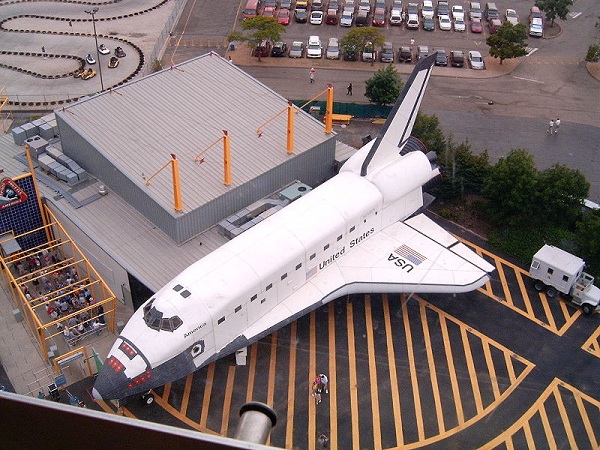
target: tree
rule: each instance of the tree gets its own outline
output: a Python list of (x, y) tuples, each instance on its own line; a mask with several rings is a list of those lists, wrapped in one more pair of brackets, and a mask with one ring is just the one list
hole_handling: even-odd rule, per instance
[(429, 115), (419, 112), (416, 119), (412, 130), (411, 135), (421, 140), (429, 151), (433, 151), (439, 154), (445, 149), (446, 143), (444, 136), (439, 124), (439, 119), (434, 115)]
[(569, 12), (568, 6), (573, 5), (573, 0), (537, 0), (535, 3), (538, 8), (546, 13), (546, 19), (551, 21), (551, 26), (555, 25), (554, 24), (554, 20), (558, 17), (563, 20), (567, 20), (567, 15)]
[(384, 68), (377, 71), (374, 76), (366, 81), (366, 87), (365, 96), (378, 105), (386, 105), (395, 103), (399, 96), (404, 84), (400, 78), (397, 71), (393, 65), (388, 65)]
[(524, 149), (512, 149), (505, 158), (501, 158), (496, 165), (492, 167), (483, 187), (483, 195), (489, 202), (488, 214), (491, 220), (497, 225), (508, 226), (512, 227), (531, 223), (531, 218), (534, 214), (534, 207), (533, 196), (536, 186), (537, 170), (532, 156)]
[[(277, 19), (272, 17), (256, 16), (247, 19), (242, 22), (242, 29), (246, 31), (251, 30), (255, 30), (253, 33), (247, 34), (242, 33), (237, 30), (230, 33), (227, 38), (229, 42), (237, 41), (240, 42), (247, 42), (248, 46), (253, 50), (264, 40), (275, 41), (281, 41), (281, 33), (285, 33), (286, 31), (285, 27), (278, 23)], [(258, 60), (261, 61), (261, 56), (259, 51), (258, 56)]]
[(600, 210), (592, 210), (584, 213), (576, 228), (575, 237), (578, 247), (577, 255), (584, 259), (589, 266), (588, 270), (596, 276), (600, 276)]
[(583, 174), (577, 170), (557, 164), (539, 173), (536, 181), (535, 198), (535, 205), (537, 222), (541, 225), (550, 221), (556, 226), (567, 228), (572, 227), (580, 216), (583, 202), (589, 194), (590, 185)]
[(380, 29), (372, 27), (361, 27), (353, 29), (340, 39), (340, 45), (344, 51), (352, 51), (360, 52), (364, 47), (367, 42), (372, 42), (375, 47), (379, 47), (383, 45), (385, 38), (384, 34)]
[(500, 58), (500, 65), (504, 60), (523, 56), (527, 54), (526, 48), (527, 30), (526, 26), (520, 23), (515, 25), (507, 21), (498, 28), (497, 32), (486, 39), (486, 43), (490, 46), (489, 54), (496, 58)]

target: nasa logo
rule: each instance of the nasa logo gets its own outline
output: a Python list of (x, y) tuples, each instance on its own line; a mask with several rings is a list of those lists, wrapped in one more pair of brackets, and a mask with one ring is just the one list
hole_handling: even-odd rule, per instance
[(407, 261), (400, 257), (396, 256), (392, 253), (391, 252), (388, 258), (388, 261), (393, 261), (395, 266), (400, 267), (398, 268), (404, 269), (408, 272), (412, 271), (415, 267), (411, 264), (407, 263)]

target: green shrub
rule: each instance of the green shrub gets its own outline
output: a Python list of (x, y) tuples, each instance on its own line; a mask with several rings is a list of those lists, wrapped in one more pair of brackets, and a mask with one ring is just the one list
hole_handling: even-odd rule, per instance
[(588, 47), (586, 58), (587, 63), (588, 62), (596, 62), (600, 61), (600, 46), (596, 44), (593, 44)]

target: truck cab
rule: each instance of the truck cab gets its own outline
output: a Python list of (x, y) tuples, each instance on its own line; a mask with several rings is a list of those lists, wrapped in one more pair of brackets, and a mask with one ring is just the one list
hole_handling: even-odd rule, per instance
[(547, 296), (552, 298), (559, 292), (574, 303), (581, 306), (585, 315), (589, 315), (600, 307), (600, 289), (594, 285), (594, 277), (584, 272), (585, 263), (582, 259), (559, 248), (549, 245), (544, 245), (532, 258), (529, 274), (534, 279), (534, 287), (538, 292), (545, 291)]

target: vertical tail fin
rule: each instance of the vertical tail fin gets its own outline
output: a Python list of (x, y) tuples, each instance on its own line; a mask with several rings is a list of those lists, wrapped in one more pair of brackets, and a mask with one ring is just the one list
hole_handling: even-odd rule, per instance
[(396, 158), (409, 138), (435, 61), (436, 53), (419, 62), (415, 67), (387, 120), (363, 162), (361, 170), (361, 176), (366, 176), (369, 168), (382, 167)]

